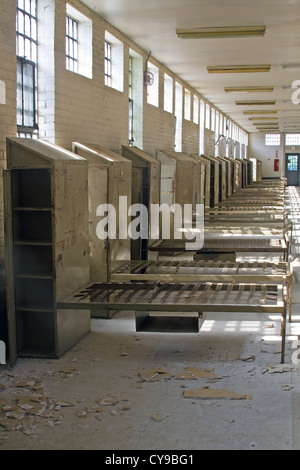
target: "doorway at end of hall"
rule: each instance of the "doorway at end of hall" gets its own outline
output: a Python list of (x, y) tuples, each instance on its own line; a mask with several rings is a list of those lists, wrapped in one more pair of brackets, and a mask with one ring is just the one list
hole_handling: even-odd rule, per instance
[(285, 175), (287, 179), (287, 185), (290, 186), (299, 186), (299, 179), (300, 175), (299, 170), (299, 164), (300, 158), (299, 160), (300, 154), (298, 153), (286, 153), (285, 158)]

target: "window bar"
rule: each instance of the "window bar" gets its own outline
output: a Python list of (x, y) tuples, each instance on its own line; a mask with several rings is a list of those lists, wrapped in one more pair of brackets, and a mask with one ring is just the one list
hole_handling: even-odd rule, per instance
[(78, 22), (68, 15), (66, 18), (66, 68), (70, 71), (76, 73), (78, 72), (78, 46), (77, 48), (78, 40)]
[(111, 86), (112, 75), (111, 72), (112, 68), (111, 67), (111, 45), (109, 42), (105, 41), (105, 85), (110, 86)]

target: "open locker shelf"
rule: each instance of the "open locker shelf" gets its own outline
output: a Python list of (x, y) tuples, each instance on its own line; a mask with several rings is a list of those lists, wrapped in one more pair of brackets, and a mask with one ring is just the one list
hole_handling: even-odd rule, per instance
[[(89, 280), (88, 264), (85, 255), (88, 251), (87, 226), (87, 168), (86, 161), (57, 146), (39, 140), (11, 138), (7, 140), (7, 168), (5, 172), (6, 202), (5, 213), (6, 239), (6, 267), (8, 275), (8, 308), (11, 363), (19, 356), (36, 357), (58, 357), (89, 331), (90, 325), (89, 312), (81, 318), (75, 314), (74, 323), (67, 323), (68, 312), (60, 312), (57, 308), (57, 302), (66, 292), (70, 292)], [(76, 274), (82, 267), (82, 284), (78, 282)], [(67, 334), (59, 329), (68, 329)]]

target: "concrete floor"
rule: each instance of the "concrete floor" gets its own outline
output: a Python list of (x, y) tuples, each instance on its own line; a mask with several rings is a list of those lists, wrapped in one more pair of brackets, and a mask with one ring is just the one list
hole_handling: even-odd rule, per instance
[[(119, 450), (188, 450), (300, 450), (300, 366), (292, 362), (293, 343), (300, 335), (300, 301), (299, 276), (300, 218), (300, 192), (294, 188), (287, 188), (287, 205), (294, 224), (294, 242), (292, 250), (292, 263), (294, 268), (293, 321), (288, 325), (286, 363), (280, 365), (280, 320), (272, 315), (210, 314), (198, 334), (136, 333), (133, 312), (119, 313), (110, 320), (93, 319), (90, 334), (58, 360), (18, 359), (14, 368), (0, 366), (0, 405), (6, 403), (6, 415), (10, 412), (11, 419), (3, 421), (5, 413), (0, 414), (0, 450), (18, 450), (91, 449), (108, 451)], [(200, 387), (224, 390), (238, 394), (235, 399), (223, 398), (204, 399), (183, 397), (184, 391)], [(188, 367), (198, 368), (187, 379), (175, 377)], [(142, 376), (139, 372), (154, 368), (152, 375)], [(195, 377), (200, 368), (205, 377)], [(17, 398), (21, 407), (15, 405)]]

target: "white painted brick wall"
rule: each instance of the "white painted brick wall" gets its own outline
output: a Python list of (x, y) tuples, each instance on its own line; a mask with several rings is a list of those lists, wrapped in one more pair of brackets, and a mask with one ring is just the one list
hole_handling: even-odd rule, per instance
[[(93, 21), (93, 78), (89, 79), (66, 70), (65, 61), (65, 28), (66, 0), (55, 0), (55, 7), (55, 98), (55, 111), (54, 122), (56, 143), (70, 149), (73, 140), (92, 143), (98, 143), (103, 146), (119, 152), (122, 145), (128, 145), (128, 61), (129, 49), (133, 49), (144, 58), (144, 66), (148, 55), (121, 32), (116, 30), (78, 0), (69, 0), (69, 4)], [(188, 86), (151, 56), (151, 62), (159, 68), (159, 107), (152, 106), (147, 103), (147, 88), (143, 85), (142, 149), (154, 157), (158, 148), (174, 148), (174, 142), (175, 124), (174, 113), (170, 114), (163, 109), (164, 79), (165, 72), (172, 76), (184, 86)], [(104, 85), (104, 39), (106, 30), (118, 39), (124, 43), (124, 92), (119, 92)], [(182, 132), (182, 151), (188, 153), (199, 153), (199, 126), (190, 121), (183, 119)], [(206, 130), (204, 143), (205, 153), (214, 156), (215, 148), (215, 137), (214, 132)], [(48, 118), (48, 122), (43, 121), (43, 125), (46, 129), (52, 113), (44, 108), (42, 115), (43, 120)], [(41, 95), (41, 101), (47, 98)]]

